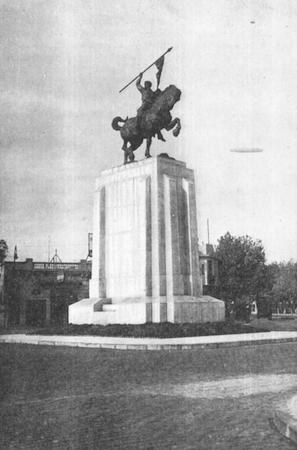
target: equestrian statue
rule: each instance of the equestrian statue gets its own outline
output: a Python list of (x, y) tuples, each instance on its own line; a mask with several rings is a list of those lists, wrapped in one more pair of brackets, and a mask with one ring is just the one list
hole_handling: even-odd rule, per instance
[[(155, 63), (158, 69), (157, 78), (157, 88), (155, 92), (151, 89), (152, 83), (146, 80), (143, 87), (141, 84), (143, 73), (141, 73), (124, 88), (120, 92), (137, 79), (136, 84), (137, 89), (140, 91), (142, 99), (142, 105), (137, 111), (137, 117), (123, 119), (120, 117), (115, 117), (112, 122), (112, 129), (119, 131), (124, 142), (122, 148), (125, 152), (124, 165), (135, 160), (134, 152), (142, 144), (144, 139), (146, 139), (146, 145), (145, 158), (151, 157), (150, 150), (153, 136), (164, 142), (165, 140), (162, 134), (162, 129), (168, 131), (173, 129), (173, 136), (178, 136), (181, 129), (180, 119), (176, 118), (172, 119), (170, 112), (176, 103), (180, 100), (181, 92), (176, 86), (170, 85), (163, 92), (159, 88), (160, 78), (164, 62), (164, 55), (172, 49), (170, 49), (146, 69), (147, 70)], [(122, 126), (118, 125), (123, 122)]]

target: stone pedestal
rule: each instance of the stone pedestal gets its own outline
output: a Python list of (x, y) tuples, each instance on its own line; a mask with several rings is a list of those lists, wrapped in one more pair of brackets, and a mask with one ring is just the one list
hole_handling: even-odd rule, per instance
[(69, 306), (69, 323), (119, 323), (170, 322), (199, 322), (224, 320), (224, 302), (208, 297), (202, 298), (200, 281), (195, 190), (193, 170), (187, 169), (185, 163), (164, 157), (155, 157), (107, 170), (96, 181), (94, 215), (92, 276), (90, 282), (90, 298)]

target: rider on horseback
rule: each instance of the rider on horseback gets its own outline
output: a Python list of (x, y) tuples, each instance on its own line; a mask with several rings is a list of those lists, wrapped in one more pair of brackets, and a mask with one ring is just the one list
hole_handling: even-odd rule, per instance
[[(160, 93), (160, 91), (158, 90), (154, 92), (151, 88), (152, 84), (150, 81), (145, 81), (144, 86), (144, 87), (141, 85), (142, 73), (140, 73), (138, 78), (136, 82), (137, 89), (141, 92), (142, 99), (142, 103), (141, 107), (137, 110), (137, 125), (139, 126), (142, 118), (146, 116), (146, 111), (151, 108), (156, 98)], [(164, 141), (165, 143), (165, 140), (160, 130), (157, 134), (158, 139)]]

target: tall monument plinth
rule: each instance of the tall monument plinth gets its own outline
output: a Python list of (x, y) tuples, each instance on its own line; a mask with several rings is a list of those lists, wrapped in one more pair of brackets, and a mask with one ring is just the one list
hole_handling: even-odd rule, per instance
[(96, 181), (94, 212), (93, 247), (92, 278), (90, 282), (90, 297), (74, 304), (69, 307), (69, 323), (109, 324), (114, 323), (138, 324), (148, 322), (171, 322), (176, 323), (218, 321), (224, 320), (225, 316), (224, 302), (202, 294), (200, 278), (196, 206), (194, 172), (186, 167), (185, 163), (171, 158), (158, 156), (104, 171)]

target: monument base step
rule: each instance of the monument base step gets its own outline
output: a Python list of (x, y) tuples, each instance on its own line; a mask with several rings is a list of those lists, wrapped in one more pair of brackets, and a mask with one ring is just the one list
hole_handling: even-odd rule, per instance
[(117, 305), (115, 304), (107, 304), (103, 305), (103, 311), (106, 312), (113, 312), (117, 310)]
[(196, 297), (188, 296), (175, 296), (168, 298), (164, 296), (157, 299), (151, 297), (131, 298), (100, 299), (96, 298), (90, 299), (84, 299), (69, 306), (69, 323), (76, 324), (98, 324), (102, 325), (113, 324), (141, 324), (149, 322), (155, 322), (192, 323), (214, 322), (223, 321), (225, 318), (225, 306), (224, 302), (209, 296)]

